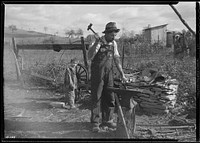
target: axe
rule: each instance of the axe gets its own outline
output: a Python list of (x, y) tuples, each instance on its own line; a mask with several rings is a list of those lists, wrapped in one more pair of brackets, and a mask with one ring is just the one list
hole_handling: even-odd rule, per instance
[(94, 24), (90, 23), (88, 26), (87, 30), (89, 31), (90, 29), (98, 39), (105, 45), (108, 45), (106, 44), (105, 43), (97, 33), (92, 29), (92, 25)]

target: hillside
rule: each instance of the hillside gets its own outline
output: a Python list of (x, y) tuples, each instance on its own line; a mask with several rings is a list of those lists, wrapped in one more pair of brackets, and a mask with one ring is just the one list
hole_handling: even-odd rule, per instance
[(34, 31), (30, 31), (19, 29), (15, 30), (17, 31), (12, 32), (9, 28), (5, 27), (4, 28), (4, 37), (6, 38), (13, 37), (20, 38), (35, 37), (43, 37), (52, 36), (50, 34), (46, 34)]
[(12, 32), (9, 28), (5, 27), (4, 30), (4, 37), (5, 41), (9, 41), (6, 39), (9, 39), (13, 37), (15, 37), (17, 44), (70, 44), (81, 44), (81, 42), (80, 38), (75, 38), (71, 39), (64, 37), (56, 36), (49, 34), (42, 33), (40, 32), (32, 31), (28, 31), (20, 29), (15, 30), (17, 31)]

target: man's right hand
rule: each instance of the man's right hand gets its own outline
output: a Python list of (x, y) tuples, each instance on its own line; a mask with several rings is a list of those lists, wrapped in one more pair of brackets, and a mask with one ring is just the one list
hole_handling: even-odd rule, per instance
[(97, 33), (93, 35), (95, 36), (94, 37), (99, 40), (100, 38), (100, 37)]
[(127, 77), (126, 78), (124, 74), (122, 77), (122, 81), (123, 83), (127, 83), (128, 82), (128, 78)]

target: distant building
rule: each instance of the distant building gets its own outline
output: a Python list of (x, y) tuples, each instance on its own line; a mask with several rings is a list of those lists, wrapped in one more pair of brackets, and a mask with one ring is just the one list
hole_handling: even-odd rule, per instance
[(153, 44), (158, 43), (164, 46), (167, 46), (167, 38), (170, 38), (168, 37), (167, 36), (167, 25), (169, 24), (166, 24), (157, 26), (153, 27), (149, 27), (151, 26), (149, 24), (148, 27), (143, 30), (145, 39), (150, 43)]

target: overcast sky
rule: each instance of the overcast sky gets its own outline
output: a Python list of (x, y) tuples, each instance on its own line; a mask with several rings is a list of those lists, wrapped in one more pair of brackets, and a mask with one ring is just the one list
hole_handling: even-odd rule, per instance
[[(44, 27), (48, 27), (47, 33), (51, 33), (52, 34), (58, 31), (61, 36), (65, 29), (75, 29), (81, 28), (84, 32), (84, 36), (92, 33), (91, 31), (87, 31), (87, 27), (91, 22), (93, 24), (92, 28), (101, 35), (105, 28), (106, 23), (113, 21), (117, 23), (117, 27), (120, 29), (124, 28), (128, 30), (132, 30), (136, 33), (140, 33), (144, 27), (145, 27), (150, 23), (151, 27), (160, 25), (164, 24), (168, 24), (167, 29), (170, 30), (178, 30), (187, 29), (181, 22), (176, 14), (173, 10), (169, 5), (133, 5), (135, 4), (121, 5), (118, 4), (114, 5), (97, 5), (85, 5), (81, 4), (77, 5), (68, 4), (25, 4), (5, 4), (5, 26), (13, 24), (17, 26), (17, 28), (21, 28), (40, 32), (44, 32)], [(195, 2), (179, 2), (175, 7), (179, 12), (183, 18), (194, 31), (196, 31), (196, 17)]]

